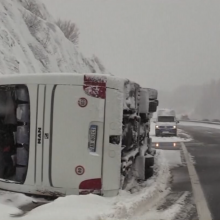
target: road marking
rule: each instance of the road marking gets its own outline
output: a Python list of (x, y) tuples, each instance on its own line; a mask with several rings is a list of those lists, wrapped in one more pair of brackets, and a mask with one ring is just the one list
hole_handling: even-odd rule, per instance
[(184, 155), (187, 165), (190, 178), (193, 191), (194, 199), (195, 197), (195, 202), (197, 209), (199, 220), (212, 220), (211, 214), (208, 207), (204, 194), (202, 188), (200, 184), (199, 178), (196, 171), (194, 166), (190, 158), (190, 156), (184, 143), (182, 142), (181, 141), (181, 145)]

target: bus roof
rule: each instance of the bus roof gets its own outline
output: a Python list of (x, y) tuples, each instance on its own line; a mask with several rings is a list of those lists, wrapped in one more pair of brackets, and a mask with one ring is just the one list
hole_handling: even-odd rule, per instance
[(0, 85), (21, 84), (53, 84), (80, 85), (84, 85), (86, 81), (87, 82), (91, 81), (95, 87), (99, 85), (99, 83), (104, 83), (107, 88), (117, 89), (118, 90), (123, 91), (124, 87), (124, 84), (127, 79), (122, 78), (114, 76), (108, 74), (88, 73), (36, 73), (32, 73), (30, 74), (12, 74), (0, 75)]

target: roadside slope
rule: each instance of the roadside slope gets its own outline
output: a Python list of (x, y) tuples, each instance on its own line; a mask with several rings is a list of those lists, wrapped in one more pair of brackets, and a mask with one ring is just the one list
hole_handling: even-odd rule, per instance
[[(55, 23), (54, 20), (47, 11), (44, 5), (39, 0), (0, 0), (0, 74), (32, 73), (45, 72), (69, 72), (86, 73), (90, 72), (105, 73), (99, 67), (94, 59), (86, 59), (68, 39), (66, 39), (63, 33)], [(33, 2), (36, 8), (27, 7), (27, 2)]]

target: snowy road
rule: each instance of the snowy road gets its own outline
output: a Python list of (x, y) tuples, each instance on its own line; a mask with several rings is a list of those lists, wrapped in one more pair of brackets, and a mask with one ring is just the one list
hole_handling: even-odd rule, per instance
[[(182, 143), (187, 143), (192, 141), (192, 137), (181, 129), (178, 130), (178, 137), (155, 137), (153, 129), (151, 133), (153, 144), (158, 151), (162, 151), (165, 157), (168, 162), (170, 168), (171, 178), (169, 186), (170, 190), (169, 194), (162, 200), (160, 206), (158, 203), (157, 210), (163, 214), (161, 218), (161, 216), (154, 215), (147, 217), (149, 213), (146, 213), (146, 217), (145, 220), (150, 219), (161, 219), (190, 220), (198, 220), (197, 210), (195, 205), (191, 182), (189, 175), (188, 169), (185, 158), (182, 151)], [(194, 162), (193, 159), (190, 155), (190, 159), (193, 165)]]
[(181, 129), (182, 129), (192, 136), (194, 140), (185, 144), (188, 151), (194, 159), (195, 163), (195, 168), (197, 173), (205, 196), (205, 201), (206, 199), (213, 220), (219, 220), (220, 218), (219, 203), (220, 205), (220, 187), (219, 189), (220, 181), (220, 171), (219, 173), (220, 165), (220, 125), (203, 125), (192, 123), (186, 123), (180, 123)]

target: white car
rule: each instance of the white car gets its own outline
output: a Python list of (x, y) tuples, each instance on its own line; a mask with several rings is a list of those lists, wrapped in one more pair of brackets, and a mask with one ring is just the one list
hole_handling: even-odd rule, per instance
[(180, 122), (176, 119), (176, 115), (174, 110), (167, 109), (163, 109), (158, 111), (157, 118), (155, 122), (156, 123), (155, 130), (155, 135), (158, 136), (163, 136), (168, 135), (173, 136), (177, 136), (177, 123), (179, 123)]

